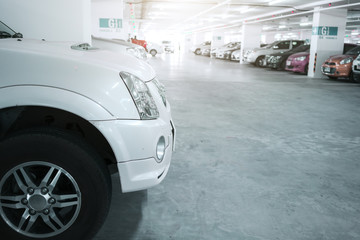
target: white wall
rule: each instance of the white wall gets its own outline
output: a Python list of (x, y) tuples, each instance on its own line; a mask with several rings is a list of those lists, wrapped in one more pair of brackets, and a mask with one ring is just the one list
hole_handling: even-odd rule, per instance
[(90, 41), (91, 29), (91, 7), (90, 0), (0, 0), (0, 12), (1, 20), (16, 31), (22, 33), (26, 38), (43, 39), (51, 41), (65, 41), (88, 42)]
[[(124, 22), (124, 9), (123, 0), (105, 0), (99, 1), (93, 0), (91, 5), (92, 5), (91, 19), (92, 29), (92, 33), (94, 36), (106, 38), (115, 38), (127, 40), (128, 38), (129, 25), (128, 21)], [(100, 19), (109, 19), (108, 27), (100, 27)], [(118, 23), (121, 22), (121, 27)]]

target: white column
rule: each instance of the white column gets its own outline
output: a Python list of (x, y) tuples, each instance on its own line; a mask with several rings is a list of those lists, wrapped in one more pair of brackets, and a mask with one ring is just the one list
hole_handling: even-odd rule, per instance
[(49, 1), (45, 0), (33, 0), (29, 1), (19, 0), (0, 0), (0, 12), (1, 20), (16, 31), (22, 33), (25, 38), (42, 39), (53, 41), (65, 41), (90, 42), (91, 38), (91, 4), (90, 0), (53, 0)]
[(225, 44), (227, 44), (224, 41), (224, 32), (220, 31), (216, 32), (213, 32), (211, 45), (211, 49), (220, 47), (224, 45)]
[(318, 6), (315, 10), (313, 20), (313, 29), (312, 33), (311, 42), (308, 76), (318, 78), (323, 76), (321, 72), (321, 65), (328, 57), (332, 55), (341, 54), (343, 50), (344, 39), (346, 23), (347, 11), (346, 9), (336, 9), (324, 11), (319, 11), (320, 9)]
[[(243, 24), (242, 27), (242, 32), (241, 47), (241, 51), (242, 55), (247, 51), (257, 47), (260, 47), (261, 39), (261, 35), (262, 27), (261, 25), (253, 24)], [(240, 64), (244, 63), (242, 60), (242, 56), (240, 62)]]
[[(124, 22), (124, 13), (123, 0), (119, 0), (115, 1), (92, 1), (92, 33), (94, 36), (106, 38), (115, 38), (127, 40), (129, 36), (129, 21)], [(137, 36), (138, 39), (142, 39), (141, 36)]]

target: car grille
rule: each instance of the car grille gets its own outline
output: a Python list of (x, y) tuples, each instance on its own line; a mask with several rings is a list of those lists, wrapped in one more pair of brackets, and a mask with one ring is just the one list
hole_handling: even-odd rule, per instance
[(333, 62), (332, 62), (325, 62), (326, 66), (327, 65), (333, 66), (337, 64)]
[(328, 74), (334, 74), (336, 72), (336, 68), (330, 68), (330, 72), (326, 72), (324, 71), (325, 67), (322, 67), (322, 72)]

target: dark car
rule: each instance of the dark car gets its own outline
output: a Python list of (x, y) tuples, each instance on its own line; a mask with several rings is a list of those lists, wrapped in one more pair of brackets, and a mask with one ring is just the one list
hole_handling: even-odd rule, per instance
[(266, 65), (266, 67), (268, 67), (279, 70), (284, 70), (286, 66), (286, 61), (290, 55), (300, 52), (304, 52), (309, 50), (310, 49), (310, 45), (300, 45), (300, 46), (293, 49), (289, 51), (271, 54), (270, 55), (266, 55), (265, 59)]

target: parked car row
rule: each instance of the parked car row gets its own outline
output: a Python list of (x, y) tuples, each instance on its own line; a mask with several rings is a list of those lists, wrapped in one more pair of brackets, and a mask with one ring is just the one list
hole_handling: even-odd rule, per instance
[[(266, 67), (278, 70), (285, 70), (300, 73), (307, 74), (309, 66), (310, 46), (309, 44), (302, 40), (285, 40), (281, 41), (276, 41), (270, 44), (244, 52), (244, 56), (241, 56), (241, 42), (231, 42), (218, 48), (211, 48), (211, 42), (207, 42), (194, 46), (191, 50), (197, 55), (210, 56), (214, 58), (225, 59), (235, 61), (240, 61), (242, 57), (245, 62), (251, 63), (258, 67)], [(339, 55), (331, 56), (322, 64), (321, 69), (322, 73), (332, 79), (336, 79), (340, 77), (344, 77), (354, 81), (360, 81), (360, 59), (358, 56), (360, 53), (360, 46), (355, 44), (344, 43), (343, 54)]]
[(207, 41), (208, 42), (203, 42), (202, 44), (196, 45), (190, 50), (196, 55), (200, 55), (207, 56), (215, 58), (231, 60), (235, 60), (232, 56), (233, 53), (240, 50), (241, 46), (241, 42), (230, 42), (224, 45), (217, 48), (211, 48), (211, 42)]
[[(261, 64), (257, 65), (255, 62), (255, 65), (263, 67), (267, 67), (279, 70), (284, 70), (306, 74), (308, 73), (310, 50), (310, 45), (305, 44), (297, 47), (289, 51), (281, 52), (267, 55), (261, 60)], [(327, 76), (331, 79), (336, 79), (340, 77), (348, 78), (353, 81), (354, 80), (354, 76), (352, 68), (352, 63), (356, 57), (360, 54), (360, 46), (353, 44), (344, 44), (343, 54), (331, 56), (322, 64), (321, 69), (322, 73)]]

